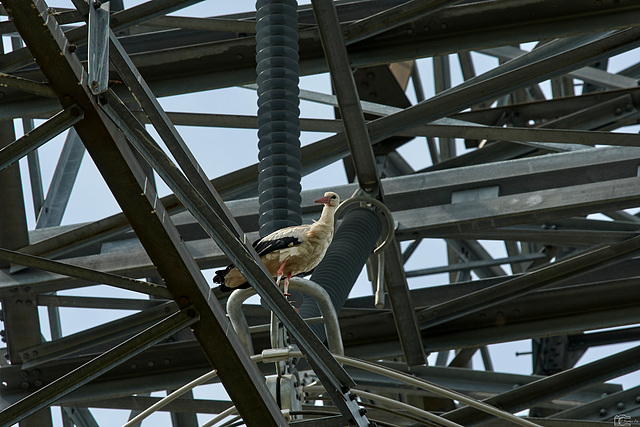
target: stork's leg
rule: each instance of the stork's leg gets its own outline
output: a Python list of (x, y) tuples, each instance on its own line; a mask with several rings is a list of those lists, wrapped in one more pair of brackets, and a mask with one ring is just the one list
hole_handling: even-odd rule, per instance
[(284, 280), (284, 290), (283, 294), (286, 296), (290, 296), (292, 294), (288, 293), (289, 282), (292, 275), (291, 273), (288, 273)]
[(286, 263), (286, 259), (281, 265), (277, 272), (277, 276), (276, 285), (278, 285), (279, 287), (280, 281), (284, 273), (284, 268)]

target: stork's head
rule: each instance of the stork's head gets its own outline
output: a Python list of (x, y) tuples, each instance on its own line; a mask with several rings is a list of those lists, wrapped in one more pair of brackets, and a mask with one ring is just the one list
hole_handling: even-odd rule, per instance
[(333, 207), (337, 207), (340, 203), (340, 198), (337, 193), (331, 192), (326, 192), (323, 197), (319, 199), (314, 201), (314, 203), (321, 203), (325, 205), (326, 206)]

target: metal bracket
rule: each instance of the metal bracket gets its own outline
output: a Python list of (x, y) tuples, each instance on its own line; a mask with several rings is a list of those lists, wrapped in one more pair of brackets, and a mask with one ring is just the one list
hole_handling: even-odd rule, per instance
[(88, 85), (90, 90), (93, 95), (97, 95), (108, 90), (109, 70), (109, 2), (102, 3), (99, 1), (88, 0), (89, 4), (89, 25), (88, 48)]

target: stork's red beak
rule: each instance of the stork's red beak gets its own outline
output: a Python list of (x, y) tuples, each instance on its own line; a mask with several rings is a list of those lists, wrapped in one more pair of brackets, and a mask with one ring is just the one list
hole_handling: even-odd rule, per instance
[(329, 197), (322, 197), (322, 198), (315, 200), (314, 203), (327, 204), (331, 203)]

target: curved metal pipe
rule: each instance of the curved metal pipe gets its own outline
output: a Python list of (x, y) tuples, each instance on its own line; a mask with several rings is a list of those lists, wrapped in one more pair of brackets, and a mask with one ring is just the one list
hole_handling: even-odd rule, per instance
[[(324, 288), (312, 281), (294, 276), (290, 281), (289, 288), (291, 290), (300, 292), (313, 298), (319, 308), (320, 312), (324, 321), (324, 330), (327, 337), (328, 345), (331, 352), (335, 354), (344, 355), (344, 351), (338, 319), (337, 313), (330, 297)], [(250, 355), (255, 353), (254, 352), (247, 321), (241, 309), (242, 303), (257, 293), (252, 287), (247, 289), (235, 290), (228, 299), (227, 304), (227, 311), (230, 320), (243, 345)]]

